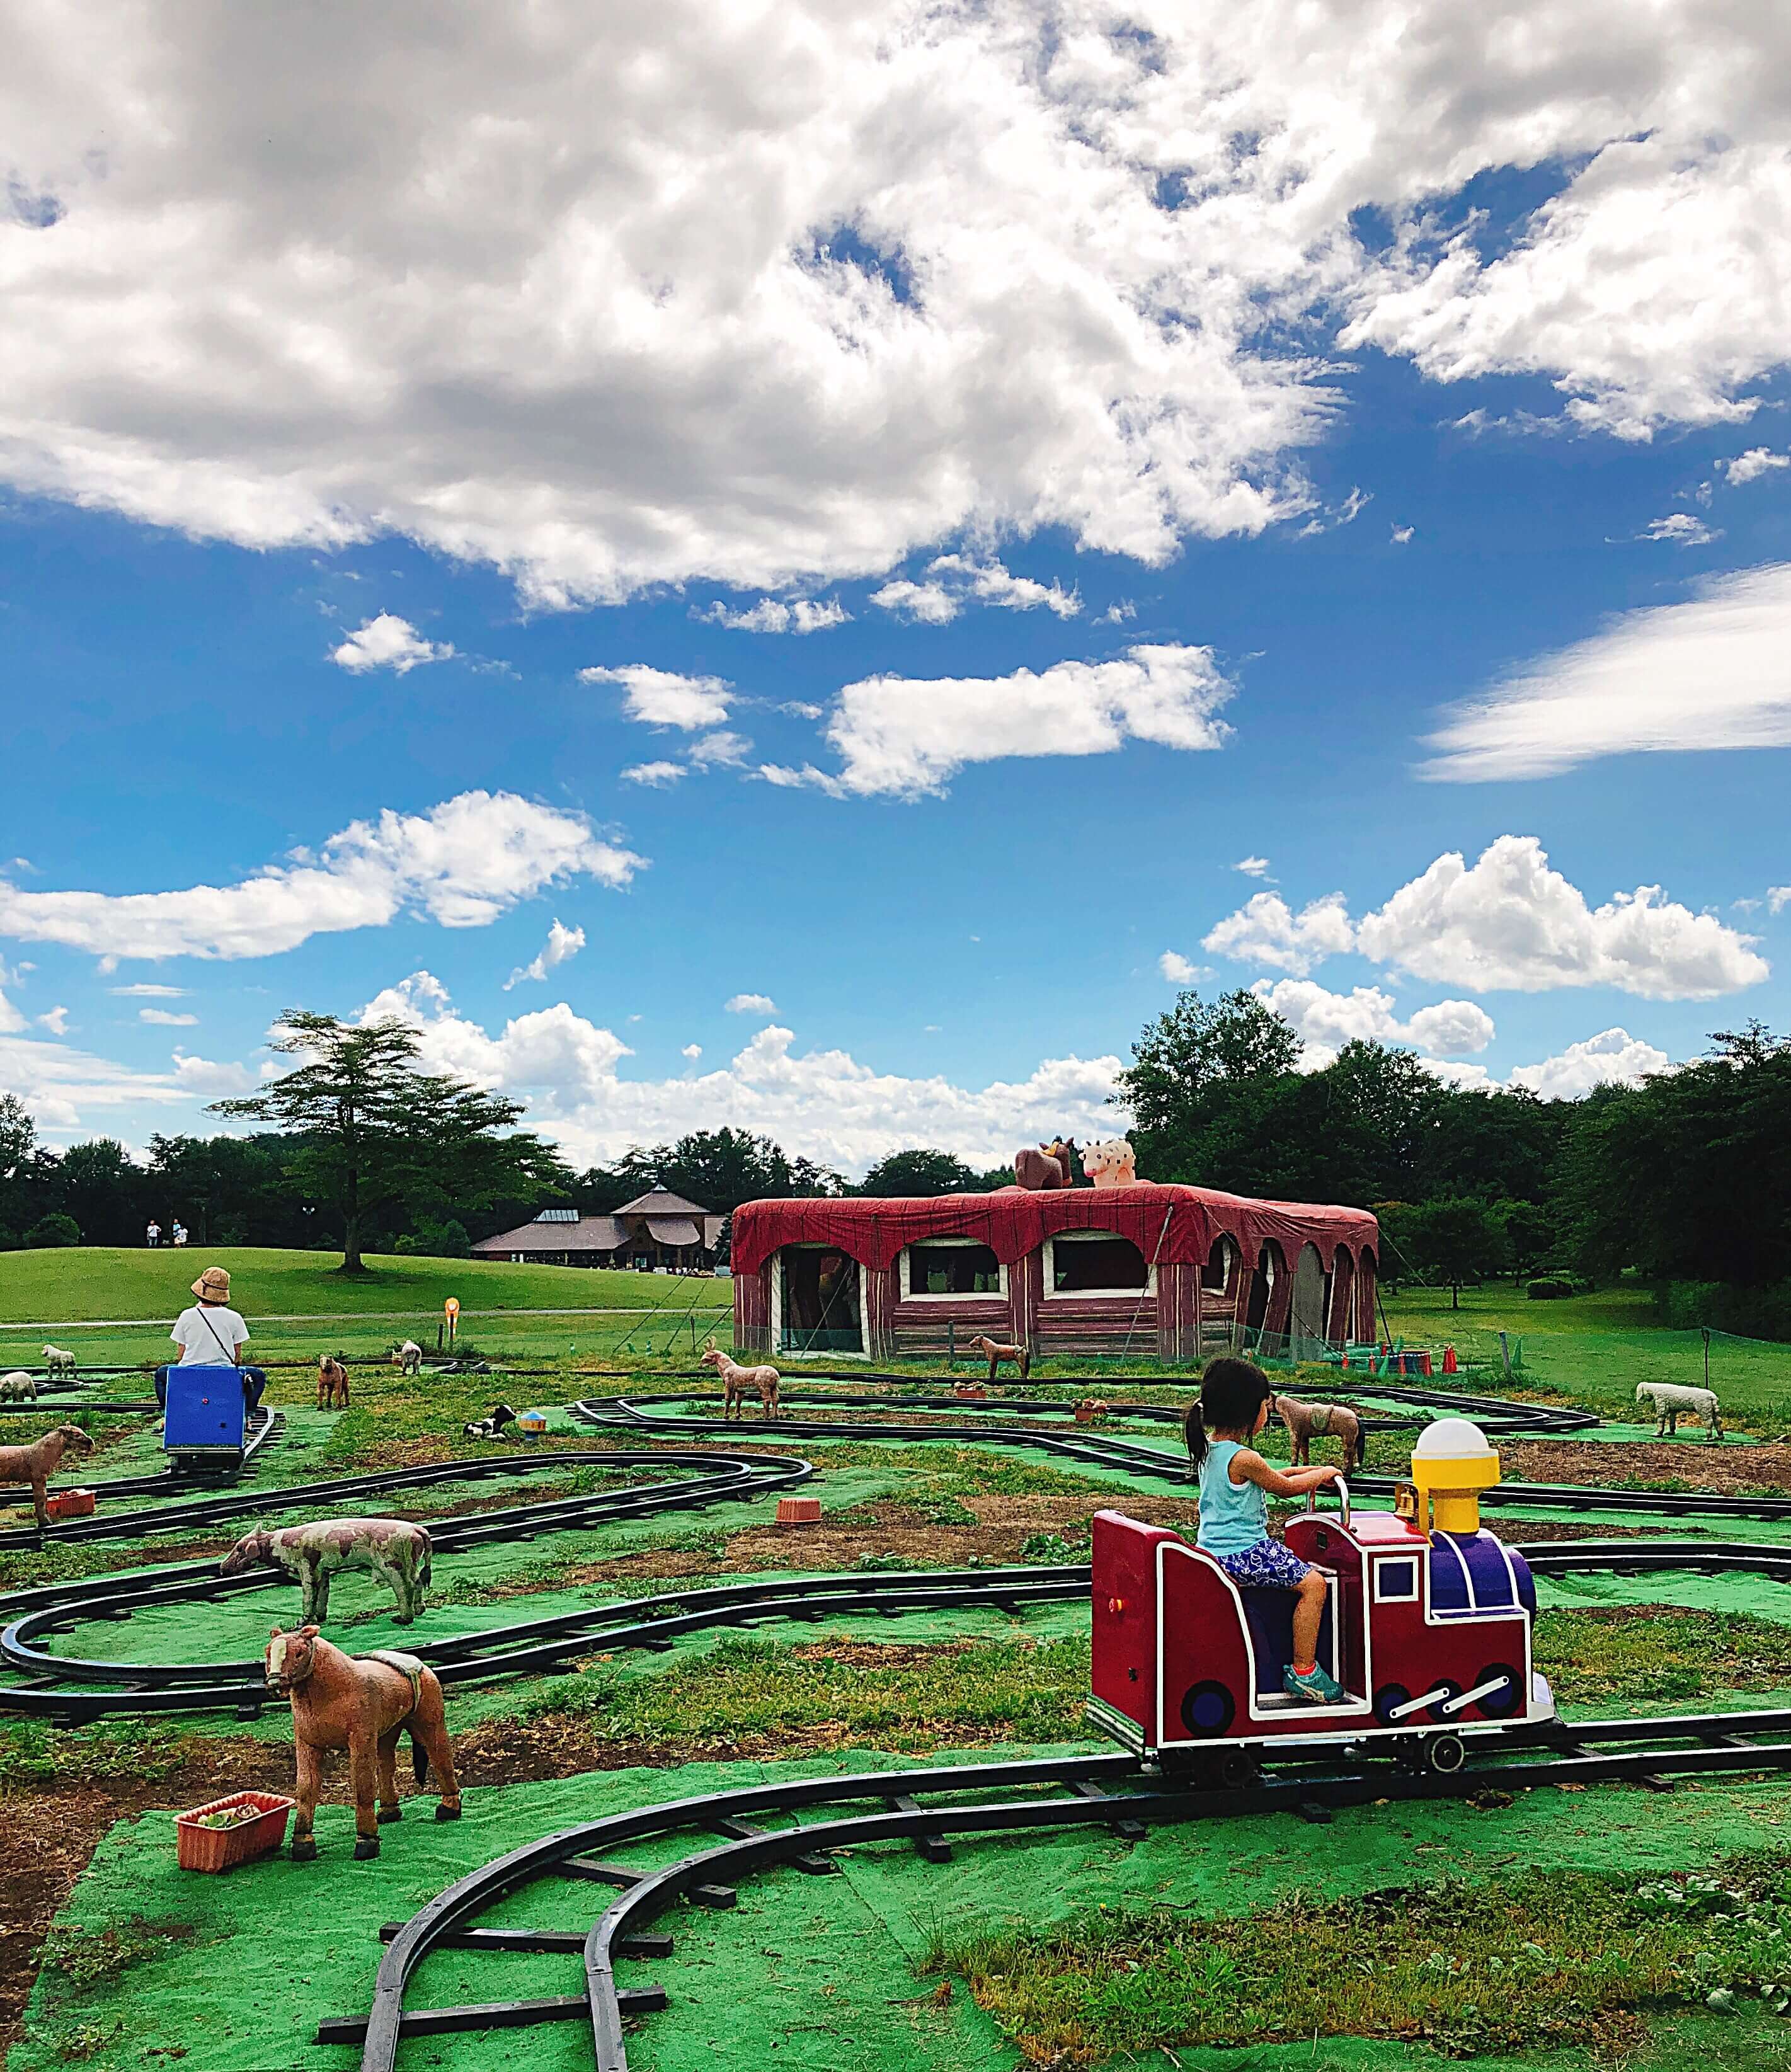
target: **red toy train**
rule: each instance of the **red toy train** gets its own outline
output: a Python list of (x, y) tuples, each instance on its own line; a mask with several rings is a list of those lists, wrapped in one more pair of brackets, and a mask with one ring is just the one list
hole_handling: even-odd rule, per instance
[(1453, 1772), (1465, 1759), (1464, 1737), (1554, 1716), (1552, 1692), (1532, 1664), (1534, 1584), (1524, 1559), (1479, 1526), (1477, 1493), (1497, 1480), (1497, 1458), (1475, 1425), (1452, 1418), (1429, 1426), (1413, 1455), (1413, 1484), (1401, 1486), (1397, 1511), (1352, 1514), (1342, 1482), (1341, 1518), (1309, 1511), (1289, 1523), (1284, 1537), (1291, 1551), (1325, 1572), (1329, 1584), (1318, 1656), (1346, 1692), (1342, 1703), (1304, 1704), (1283, 1690), (1283, 1671), (1291, 1659), (1292, 1592), (1239, 1588), (1216, 1560), (1173, 1531), (1141, 1523), (1114, 1511), (1098, 1512), (1093, 1523), (1091, 1721), (1136, 1753), (1174, 1764), (1295, 1736), (1315, 1744), (1388, 1740), (1436, 1771)]

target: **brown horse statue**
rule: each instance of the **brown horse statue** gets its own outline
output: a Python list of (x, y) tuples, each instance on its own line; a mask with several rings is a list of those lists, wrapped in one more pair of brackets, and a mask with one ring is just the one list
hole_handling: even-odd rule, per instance
[(1017, 1364), (1020, 1370), (1020, 1379), (1023, 1383), (1029, 1379), (1030, 1353), (1027, 1346), (1021, 1343), (1008, 1344), (999, 1342), (986, 1336), (980, 1336), (969, 1340), (965, 1351), (979, 1354), (988, 1361), (988, 1379), (991, 1386), (997, 1381), (999, 1367), (1004, 1362)]
[(1271, 1399), (1271, 1408), (1280, 1416), (1289, 1434), (1292, 1466), (1301, 1466), (1309, 1464), (1311, 1441), (1317, 1435), (1337, 1437), (1342, 1447), (1342, 1466), (1345, 1470), (1366, 1462), (1366, 1443), (1358, 1413), (1344, 1404), (1306, 1404), (1279, 1392)]
[(290, 1699), (294, 1722), (297, 1780), (297, 1813), (290, 1852), (293, 1861), (314, 1860), (318, 1853), (313, 1832), (324, 1749), (348, 1749), (355, 1808), (357, 1860), (374, 1858), (380, 1852), (377, 1825), (401, 1819), (394, 1758), (401, 1731), (410, 1733), (415, 1778), (421, 1786), (433, 1765), (441, 1794), (435, 1815), (439, 1821), (460, 1818), (461, 1804), (439, 1679), (415, 1657), (392, 1650), (352, 1657), (321, 1638), (315, 1625), (287, 1632), (276, 1626), (265, 1655), (265, 1677), (269, 1692)]
[(318, 1362), (316, 1404), (317, 1408), (348, 1408), (350, 1403), (349, 1376), (341, 1357), (320, 1353)]
[(47, 1478), (58, 1471), (65, 1452), (72, 1449), (78, 1457), (92, 1453), (95, 1442), (83, 1429), (64, 1424), (47, 1431), (27, 1445), (0, 1447), (0, 1486), (29, 1483), (31, 1489), (38, 1530), (43, 1532), (51, 1523), (46, 1503)]

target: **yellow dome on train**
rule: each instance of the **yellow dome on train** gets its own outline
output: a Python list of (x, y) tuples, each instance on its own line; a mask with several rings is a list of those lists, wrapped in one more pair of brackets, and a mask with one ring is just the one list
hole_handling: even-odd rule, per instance
[(1501, 1478), (1499, 1455), (1480, 1427), (1467, 1418), (1448, 1416), (1432, 1420), (1419, 1436), (1411, 1454), (1411, 1479), (1417, 1490), (1419, 1523), (1447, 1531), (1472, 1532), (1480, 1530), (1478, 1492), (1497, 1486)]

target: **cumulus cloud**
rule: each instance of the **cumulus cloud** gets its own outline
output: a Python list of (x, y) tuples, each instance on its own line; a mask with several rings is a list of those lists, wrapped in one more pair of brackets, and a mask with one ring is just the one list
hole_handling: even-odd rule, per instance
[(836, 598), (822, 602), (805, 598), (787, 601), (766, 596), (749, 608), (734, 610), (719, 600), (697, 617), (731, 630), (765, 633), (804, 635), (848, 623), (851, 617)]
[(544, 980), (548, 971), (565, 963), (585, 947), (586, 939), (582, 927), (567, 928), (556, 918), (552, 920), (546, 943), (530, 963), (512, 971), (503, 989), (508, 991), (521, 982)]
[(656, 760), (623, 768), (619, 774), (623, 781), (654, 787), (668, 787), (682, 780), (690, 771), (686, 765), (667, 760)]
[(714, 676), (689, 676), (636, 663), (617, 667), (589, 667), (579, 671), (580, 680), (591, 684), (615, 684), (623, 686), (625, 712), (629, 720), (692, 732), (722, 724), (729, 717), (728, 683)]
[(885, 584), (873, 594), (869, 602), (894, 615), (923, 623), (939, 625), (949, 623), (957, 616), (960, 607), (959, 595), (935, 580), (918, 583), (904, 578)]
[(743, 763), (752, 746), (750, 740), (735, 731), (723, 730), (703, 736), (690, 745), (688, 760), (696, 768), (737, 766)]
[[(60, 1005), (36, 1017), (37, 1023), (57, 1039), (66, 1036), (68, 1031), (70, 1009), (65, 1005)], [(169, 1017), (172, 1020), (196, 1021), (196, 1017)]]
[(1395, 524), (1390, 529), (1390, 541), (1392, 544), (1404, 545), (1410, 543), (1415, 536), (1415, 527), (1411, 525), (1399, 526)]
[(546, 887), (584, 876), (615, 888), (627, 884), (645, 859), (596, 836), (582, 816), (506, 793), (464, 792), (421, 815), (387, 811), (331, 836), (316, 855), (305, 850), (234, 886), (126, 894), (23, 890), (0, 878), (0, 935), (33, 941), (55, 941), (107, 958), (157, 960), (183, 955), (215, 960), (261, 956), (293, 948), (314, 935), (386, 924), (404, 912), (421, 913), (446, 927), (481, 927)]
[(1203, 939), (1202, 946), (1210, 953), (1305, 976), (1318, 962), (1353, 948), (1354, 938), (1342, 893), (1333, 893), (1312, 901), (1296, 914), (1280, 894), (1264, 891), (1253, 895), (1240, 910), (1220, 922)]
[(731, 997), (725, 1004), (725, 1011), (732, 1013), (746, 1013), (756, 1015), (766, 1015), (776, 1013), (775, 1002), (767, 996), (761, 993), (741, 993)]
[(1730, 486), (1737, 487), (1767, 473), (1791, 466), (1791, 454), (1777, 454), (1764, 446), (1750, 449), (1726, 462), (1720, 460), (1715, 465), (1723, 471)]
[(1055, 578), (1049, 585), (1014, 574), (997, 559), (979, 560), (955, 553), (935, 558), (926, 573), (936, 585), (942, 578), (967, 587), (968, 595), (980, 602), (1004, 609), (1029, 610), (1042, 606), (1063, 619), (1078, 616), (1082, 607), (1078, 590), (1066, 591)]
[(1510, 1086), (1527, 1088), (1546, 1100), (1575, 1100), (1604, 1083), (1637, 1084), (1645, 1075), (1669, 1069), (1667, 1054), (1615, 1026), (1584, 1041), (1568, 1045), (1563, 1050), (1538, 1064), (1514, 1067), (1510, 1075)]
[(1419, 774), (1444, 781), (1473, 782), (1553, 775), (1599, 757), (1640, 751), (1703, 750), (1791, 746), (1791, 563), (1779, 563), (1703, 582), (1686, 602), (1647, 607), (1621, 615), (1591, 637), (1515, 671), (1451, 712), (1427, 744), (1438, 752)]
[(1112, 752), (1129, 738), (1187, 750), (1217, 749), (1230, 731), (1215, 715), (1233, 692), (1207, 648), (1140, 644), (1123, 659), (1103, 662), (1065, 661), (1039, 673), (1024, 668), (1003, 678), (919, 680), (881, 675), (846, 685), (839, 693), (824, 730), (844, 765), (836, 778), (814, 771), (762, 772), (774, 781), (813, 781), (844, 795), (914, 796), (943, 791), (947, 780), (967, 764), (1014, 757), (1078, 756)]
[(1640, 886), (1596, 908), (1549, 861), (1535, 837), (1499, 837), (1470, 867), (1459, 852), (1444, 855), (1358, 923), (1355, 939), (1362, 955), (1420, 979), (1482, 992), (1500, 989), (1529, 992), (1600, 985), (1654, 1000), (1707, 1000), (1756, 984), (1770, 974), (1751, 938), (1666, 898), (1660, 886)]
[(691, 1129), (733, 1126), (771, 1134), (790, 1149), (856, 1174), (890, 1149), (918, 1141), (938, 1145), (979, 1166), (1006, 1161), (1016, 1145), (1068, 1130), (1080, 1136), (1112, 1133), (1117, 1116), (1108, 1102), (1121, 1062), (1116, 1056), (1045, 1059), (1023, 1079), (967, 1088), (939, 1075), (913, 1078), (878, 1071), (840, 1050), (799, 1051), (791, 1030), (773, 1024), (762, 1029), (721, 1068), (662, 1079), (625, 1079), (619, 1067), (632, 1052), (614, 1034), (577, 1015), (564, 1003), (512, 1019), (495, 1035), (454, 1010), (438, 981), (422, 972), (376, 997), (362, 1012), (368, 1021), (390, 1015), (417, 1029), (425, 1063), (527, 1102), (528, 1124), (557, 1141), (576, 1165), (612, 1157), (631, 1144), (657, 1142)]
[(1251, 855), (1236, 862), (1232, 867), (1237, 872), (1255, 878), (1263, 878), (1267, 875), (1270, 867), (1270, 860), (1265, 857)]
[[(1183, 536), (1253, 533), (1308, 503), (1292, 460), (1328, 421), (1323, 370), (1334, 347), (1377, 344), (1441, 381), (1518, 372), (1555, 382), (1570, 423), (1636, 438), (1661, 425), (1744, 419), (1755, 379), (1782, 364), (1790, 182), (1779, 79), (1790, 36), (1781, 10), (1518, 0), (1493, 14), (1438, 0), (1192, 10), (1174, 0), (1041, 10), (893, 0), (730, 12), (689, 0), (591, 11), (462, 7), (450, 39), (421, 0), (296, 18), (203, 4), (179, 35), (123, 0), (48, 0), (22, 13), (9, 51), (7, 133), (18, 195), (0, 303), (0, 463), (15, 485), (244, 545), (335, 545), (392, 531), (511, 573), (531, 598), (557, 605), (703, 578), (752, 590), (886, 571), (934, 541), (1054, 527), (1083, 547), (1161, 563)], [(1541, 206), (1483, 237), (1481, 213), (1452, 205), (1477, 174), (1510, 166), (1563, 169)]]
[(246, 1095), (255, 1091), (258, 1083), (256, 1075), (244, 1065), (237, 1062), (217, 1062), (177, 1050), (173, 1055), (173, 1082), (179, 1095), (207, 1101)]
[(401, 675), (421, 664), (451, 658), (456, 651), (448, 643), (433, 643), (421, 638), (409, 621), (390, 614), (381, 614), (363, 624), (331, 652), (331, 659), (339, 665), (357, 674), (385, 667)]
[(167, 1026), (195, 1026), (199, 1018), (193, 1013), (171, 1011), (145, 1006), (138, 1010), (138, 1020), (146, 1024)]
[(1166, 950), (1159, 957), (1158, 966), (1160, 975), (1166, 981), (1178, 985), (1193, 985), (1202, 975), (1202, 969), (1185, 956), (1172, 950)]
[(702, 1046), (692, 1042), (682, 1047), (680, 1054), (692, 1063), (702, 1056)]
[(1358, 987), (1347, 995), (1329, 991), (1309, 979), (1255, 981), (1251, 992), (1294, 1026), (1303, 1042), (1302, 1069), (1314, 1070), (1330, 1063), (1347, 1042), (1360, 1040), (1411, 1047), (1438, 1059), (1455, 1059), (1485, 1050), (1497, 1033), (1492, 1018), (1473, 1002), (1446, 1000), (1421, 1009), (1402, 1021), (1392, 996), (1375, 987)]
[(1791, 886), (1768, 887), (1767, 899), (1769, 912), (1777, 916), (1791, 901)]

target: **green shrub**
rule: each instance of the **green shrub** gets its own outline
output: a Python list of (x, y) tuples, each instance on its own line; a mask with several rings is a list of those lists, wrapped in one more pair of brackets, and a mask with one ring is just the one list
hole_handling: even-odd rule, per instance
[(1527, 1284), (1526, 1294), (1530, 1300), (1550, 1300), (1571, 1297), (1578, 1292), (1571, 1279), (1560, 1276), (1547, 1276), (1533, 1279)]
[(23, 1247), (27, 1249), (46, 1249), (77, 1246), (82, 1242), (80, 1227), (72, 1217), (60, 1212), (47, 1215), (27, 1229), (23, 1236)]

